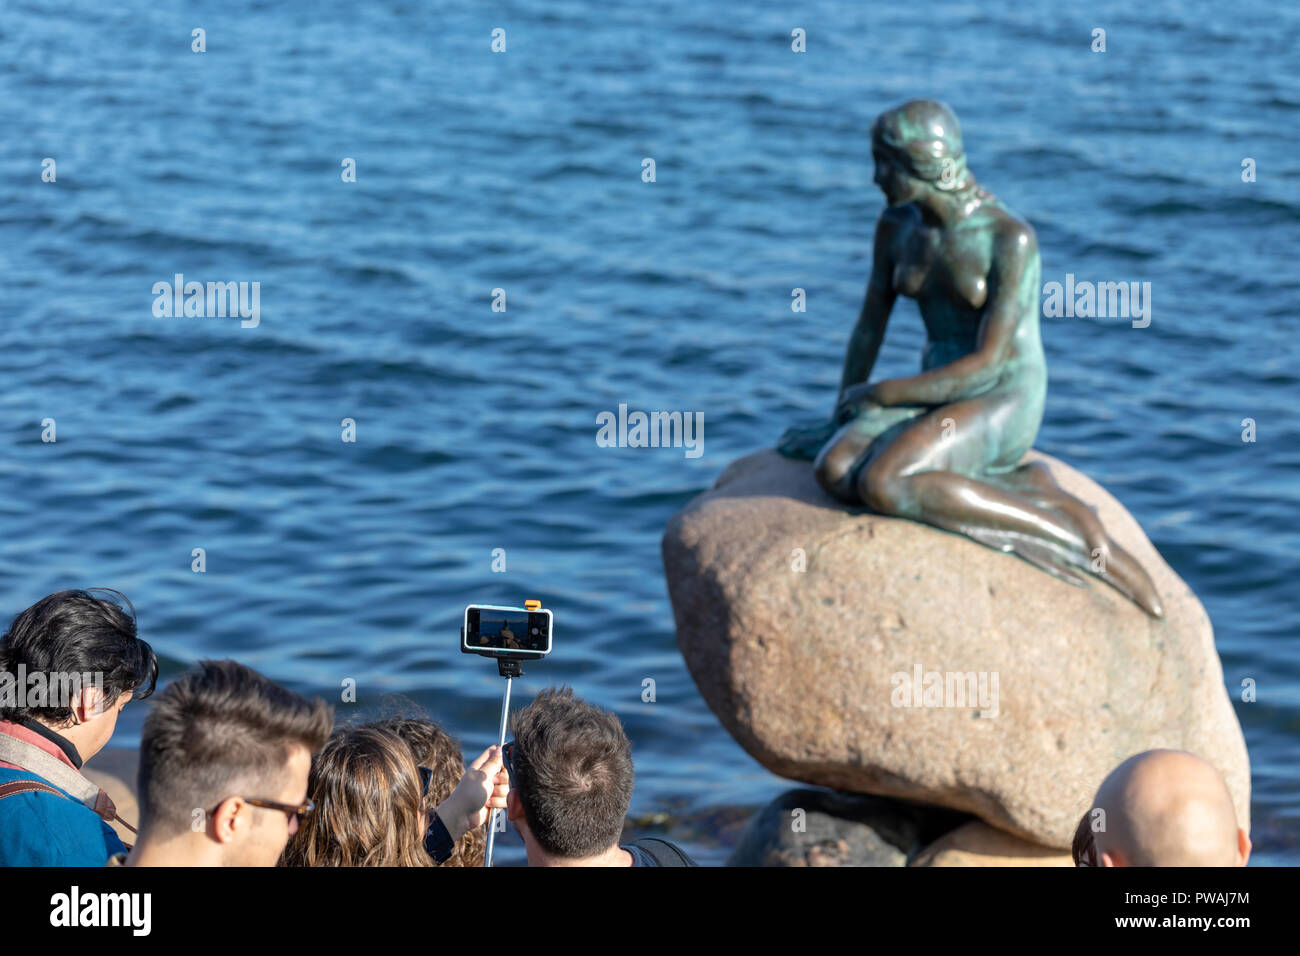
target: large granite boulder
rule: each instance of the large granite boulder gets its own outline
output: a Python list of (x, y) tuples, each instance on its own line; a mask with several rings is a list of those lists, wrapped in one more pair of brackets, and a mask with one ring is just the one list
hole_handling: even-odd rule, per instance
[(663, 553), (680, 650), (706, 702), (737, 741), (765, 767), (788, 778), (842, 790), (891, 796), (968, 811), (993, 825), (1047, 847), (1068, 848), (1075, 825), (1104, 776), (1128, 756), (1152, 748), (1186, 749), (1208, 759), (1227, 779), (1242, 826), (1249, 826), (1249, 768), (1243, 737), (1227, 695), (1208, 617), (1194, 594), (1163, 561), (1130, 514), (1098, 484), (1053, 458), (1035, 453), (1063, 488), (1096, 508), (1109, 533), (1148, 569), (1164, 602), (1165, 619), (1155, 620), (1098, 580), (1081, 589), (1014, 557), (922, 524), (844, 507), (819, 489), (809, 464), (763, 450), (730, 464), (716, 484), (673, 517), (663, 537)]

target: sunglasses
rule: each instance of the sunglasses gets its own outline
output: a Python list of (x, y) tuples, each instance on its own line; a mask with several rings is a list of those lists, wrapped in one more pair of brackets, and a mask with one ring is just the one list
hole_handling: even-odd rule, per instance
[(515, 741), (511, 740), (505, 744), (502, 754), (504, 767), (508, 775), (513, 778), (514, 774), (512, 762), (512, 756), (515, 745)]
[(314, 801), (308, 799), (303, 804), (292, 805), (271, 801), (247, 798), (241, 798), (249, 805), (260, 808), (284, 812), (292, 817), (296, 817), (300, 827), (305, 821), (305, 817), (315, 809)]

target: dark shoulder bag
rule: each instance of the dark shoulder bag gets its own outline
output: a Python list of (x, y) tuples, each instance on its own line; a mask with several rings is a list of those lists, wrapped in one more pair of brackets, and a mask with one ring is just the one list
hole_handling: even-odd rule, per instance
[(653, 837), (644, 837), (635, 841), (632, 845), (636, 846), (648, 854), (660, 867), (692, 867), (697, 865), (694, 861), (675, 845), (668, 841)]

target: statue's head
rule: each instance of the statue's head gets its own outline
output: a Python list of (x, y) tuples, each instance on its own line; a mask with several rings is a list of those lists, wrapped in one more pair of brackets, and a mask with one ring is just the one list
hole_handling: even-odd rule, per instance
[(973, 187), (973, 178), (967, 170), (959, 122), (950, 107), (936, 100), (912, 100), (877, 117), (871, 128), (873, 156), (876, 168), (875, 181), (892, 207), (920, 199), (927, 189), (958, 193)]

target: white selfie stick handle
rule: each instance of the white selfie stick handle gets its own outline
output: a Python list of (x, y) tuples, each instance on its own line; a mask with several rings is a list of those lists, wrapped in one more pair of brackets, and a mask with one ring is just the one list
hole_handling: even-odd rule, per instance
[[(498, 747), (504, 748), (508, 715), (512, 684), (512, 678), (507, 677), (507, 683), (502, 705), (500, 721)], [(485, 860), (484, 867), (491, 867), (496, 828), (497, 814), (503, 811), (494, 808), (489, 816)]]

